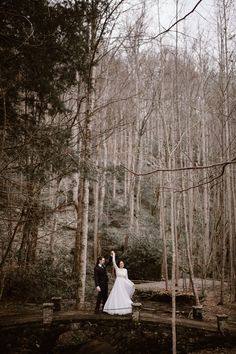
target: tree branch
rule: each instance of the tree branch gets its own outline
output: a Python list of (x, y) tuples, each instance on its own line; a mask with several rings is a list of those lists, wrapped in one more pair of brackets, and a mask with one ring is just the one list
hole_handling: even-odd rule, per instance
[(138, 173), (129, 169), (125, 166), (121, 164), (119, 165), (129, 172), (136, 176), (145, 176), (153, 174), (159, 172), (173, 172), (191, 170), (198, 170), (209, 169), (214, 167), (223, 166), (223, 170), (224, 169), (226, 165), (236, 163), (236, 158), (233, 159), (229, 161), (221, 162), (209, 165), (201, 166), (194, 166), (186, 167), (171, 169), (157, 169), (149, 172), (143, 173)]
[(155, 36), (150, 39), (155, 39), (164, 34), (167, 33), (175, 26), (180, 22), (187, 18), (191, 13), (193, 13), (198, 6), (202, 1), (203, 0), (199, 0), (197, 3), (190, 12), (189, 12), (183, 17), (178, 20), (166, 30), (165, 30), (161, 32)]

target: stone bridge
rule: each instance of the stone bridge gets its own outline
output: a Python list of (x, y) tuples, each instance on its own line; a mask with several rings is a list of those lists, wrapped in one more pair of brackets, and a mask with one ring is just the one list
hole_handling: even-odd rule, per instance
[[(50, 319), (49, 313), (44, 313), (6, 316), (2, 316), (0, 320), (0, 353), (5, 354), (49, 354), (110, 353), (130, 353), (134, 354), (143, 353), (147, 354), (152, 353), (166, 354), (171, 353), (172, 331), (171, 318), (158, 315), (150, 311), (133, 311), (132, 315), (118, 316), (112, 316), (105, 314), (94, 314), (90, 311), (69, 311), (65, 312), (55, 311)], [(204, 348), (211, 348), (222, 345), (236, 347), (236, 326), (228, 321), (222, 316), (214, 323), (208, 323), (201, 320), (184, 319), (176, 318), (177, 352), (183, 354), (187, 354), (194, 350)]]

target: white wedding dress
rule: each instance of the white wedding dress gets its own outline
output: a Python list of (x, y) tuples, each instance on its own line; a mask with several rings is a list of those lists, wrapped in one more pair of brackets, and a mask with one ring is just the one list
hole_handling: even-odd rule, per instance
[(132, 301), (131, 299), (133, 295), (135, 290), (134, 283), (128, 279), (128, 274), (126, 268), (120, 268), (116, 265), (115, 258), (114, 254), (112, 259), (116, 274), (116, 279), (112, 289), (103, 309), (103, 311), (109, 314), (114, 315), (112, 314), (124, 315), (132, 312)]

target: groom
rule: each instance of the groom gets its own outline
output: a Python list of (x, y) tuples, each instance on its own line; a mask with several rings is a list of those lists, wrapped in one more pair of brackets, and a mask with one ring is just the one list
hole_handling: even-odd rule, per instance
[(106, 269), (106, 266), (110, 265), (112, 262), (112, 257), (110, 256), (108, 261), (106, 262), (105, 258), (100, 256), (99, 258), (98, 256), (97, 262), (94, 269), (94, 277), (97, 294), (97, 298), (96, 302), (95, 313), (99, 313), (100, 305), (102, 301), (102, 311), (108, 297), (108, 277)]

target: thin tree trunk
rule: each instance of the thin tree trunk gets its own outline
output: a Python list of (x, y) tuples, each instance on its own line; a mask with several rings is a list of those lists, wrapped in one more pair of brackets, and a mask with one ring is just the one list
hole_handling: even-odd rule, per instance
[(176, 243), (175, 230), (176, 230), (175, 225), (175, 198), (173, 188), (172, 176), (169, 177), (169, 178), (171, 182), (171, 229), (172, 252), (172, 354), (176, 354), (176, 296), (175, 292), (176, 288), (176, 248), (175, 241)]
[[(193, 292), (195, 299), (196, 305), (199, 306), (200, 304), (199, 298), (198, 294), (197, 289), (194, 282), (194, 275), (192, 262), (192, 258), (190, 249), (189, 234), (188, 220), (187, 215), (187, 210), (188, 208), (186, 200), (186, 192), (184, 192), (183, 197), (183, 204), (184, 216), (185, 230), (184, 235), (185, 233), (185, 241), (187, 258), (189, 271), (190, 276), (190, 280)], [(182, 180), (183, 182), (183, 177)], [(183, 188), (184, 190), (184, 185)]]
[[(168, 272), (167, 253), (167, 246), (165, 228), (165, 215), (164, 198), (164, 194), (162, 190), (160, 193), (160, 234), (161, 238), (163, 241), (163, 253), (162, 251), (163, 257), (162, 255), (163, 259), (162, 266), (163, 264), (163, 270), (162, 277), (164, 277), (165, 283), (165, 289), (168, 290)], [(162, 177), (162, 173), (160, 176), (160, 184), (162, 187), (163, 182)]]
[[(57, 213), (56, 211), (53, 215), (52, 222), (52, 230), (50, 234), (49, 246), (50, 256), (53, 263), (54, 260), (54, 248), (55, 236), (57, 232), (57, 228), (58, 222), (57, 217)], [(54, 209), (56, 209), (58, 205), (58, 203), (59, 197), (58, 199), (59, 194), (60, 180), (54, 179), (53, 183), (54, 184), (50, 185), (49, 194), (52, 196), (50, 197), (51, 203), (51, 207)]]
[(94, 264), (96, 263), (98, 256), (98, 239), (99, 221), (99, 178), (100, 180), (99, 172), (96, 177), (96, 179), (93, 184), (94, 203), (94, 237), (93, 235), (94, 243), (94, 247), (93, 245), (94, 251)]
[[(116, 129), (114, 133), (113, 146), (113, 163), (114, 169), (116, 169), (117, 163), (117, 133)], [(117, 181), (116, 175), (117, 174), (113, 173), (112, 180), (112, 199), (114, 200), (116, 199), (116, 195)]]
[[(100, 192), (99, 203), (99, 230), (101, 226), (104, 209), (104, 203), (106, 191), (106, 182), (107, 172), (106, 174), (107, 166), (107, 145), (106, 141), (103, 141), (102, 147), (103, 155), (102, 163), (103, 163), (102, 169), (103, 169), (101, 176)], [(99, 231), (100, 238), (99, 236), (98, 239), (98, 248), (99, 254), (101, 251), (101, 235)]]

